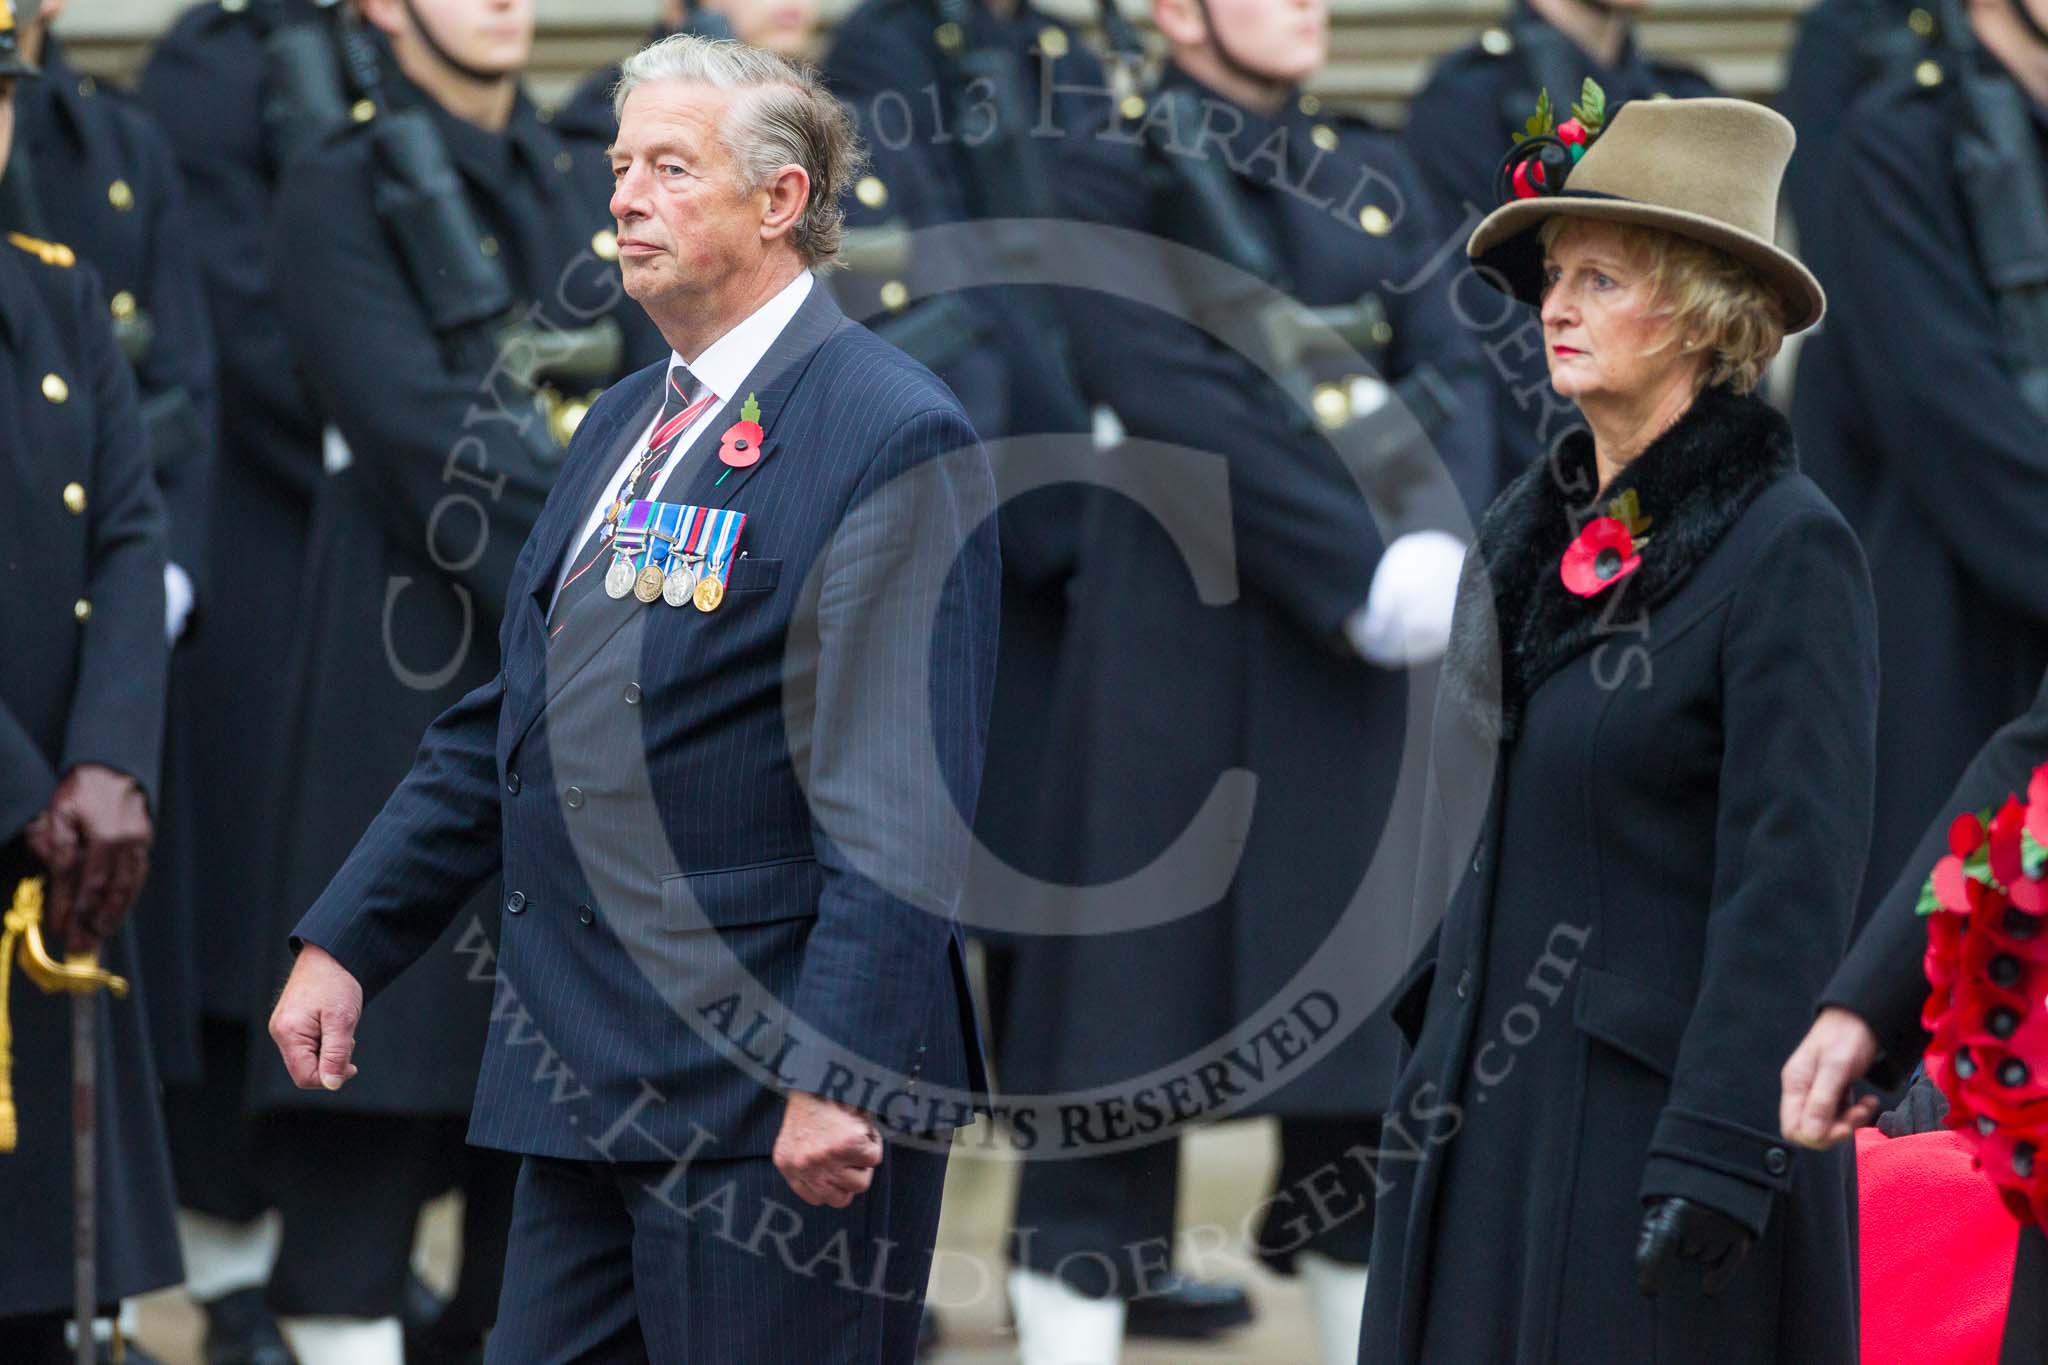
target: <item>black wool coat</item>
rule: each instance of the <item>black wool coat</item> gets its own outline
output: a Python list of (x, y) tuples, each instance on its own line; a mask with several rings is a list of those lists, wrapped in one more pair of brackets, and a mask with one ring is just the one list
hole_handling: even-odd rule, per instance
[(42, 56), (43, 79), (16, 87), (16, 149), (0, 197), (31, 223), (24, 230), (65, 243), (98, 274), (114, 315), (145, 318), (152, 340), (132, 363), (154, 475), (168, 515), (168, 554), (195, 585), (194, 608), (174, 655), (163, 756), (163, 786), (148, 881), (132, 915), (150, 978), (151, 1033), (166, 1077), (186, 1080), (197, 1073), (196, 1034), (185, 1026), (196, 1012), (202, 961), (190, 888), (203, 831), (196, 818), (191, 730), (202, 721), (189, 682), (194, 643), (210, 603), (206, 550), (217, 427), (216, 361), (190, 216), (174, 155), (153, 119), (128, 97), (76, 72), (52, 34)]
[[(10, 906), (18, 879), (42, 871), (20, 839), (24, 826), (46, 807), (64, 773), (89, 762), (130, 774), (157, 810), (167, 661), (163, 632), (164, 513), (143, 446), (133, 379), (108, 329), (105, 296), (89, 268), (51, 265), (17, 246), (0, 243), (0, 564), (10, 588), (0, 600), (0, 826), (0, 899)], [(98, 1168), (101, 1232), (97, 1284), (107, 1300), (142, 1293), (180, 1279), (169, 1170), (145, 1025), (147, 982), (138, 977), (134, 930), (125, 926), (102, 950), (102, 963), (137, 987), (125, 1000), (96, 995)], [(42, 993), (8, 962), (19, 1147), (0, 1159), (7, 1190), (7, 1234), (0, 1237), (0, 1316), (67, 1311), (71, 1303), (72, 1055), (70, 998)]]
[[(1606, 491), (1636, 491), (1649, 525), (1640, 568), (1589, 600), (1572, 596), (1559, 581), (1559, 561), (1595, 488), (1589, 436), (1524, 474), (1487, 513), (1479, 541), (1492, 586), (1470, 560), (1437, 720), (1436, 776), (1418, 911), (1432, 931), (1395, 1013), (1412, 1048), (1397, 1082), (1376, 1167), (1382, 1179), (1360, 1361), (1381, 1365), (1572, 1365), (1593, 1361), (1850, 1363), (1856, 1356), (1850, 1155), (1794, 1152), (1777, 1135), (1778, 1077), (1844, 947), (1868, 828), (1876, 688), (1874, 616), (1862, 554), (1841, 518), (1796, 467), (1787, 426), (1762, 401), (1710, 389)], [(1730, 1287), (1716, 1300), (1642, 1296), (1632, 1259), (1645, 1198), (1683, 1195), (1735, 1218), (1760, 1239)]]
[[(1818, 479), (1843, 509), (1869, 552), (1879, 612), (1884, 693), (1879, 715), (1877, 808), (1864, 894), (1866, 908), (1889, 886), (1938, 810), (1935, 804), (1993, 732), (2027, 707), (2048, 662), (2048, 420), (2024, 400), (2005, 357), (1993, 298), (1972, 240), (1951, 158), (1961, 95), (1949, 84), (1926, 90), (1908, 81), (1872, 90), (1850, 111), (1838, 136), (1835, 233), (1838, 274), (1829, 281), (1830, 317), (1803, 357), (1793, 417)], [(2036, 109), (2043, 171), (2048, 171), (2048, 112)]]
[[(291, 264), (278, 307), (294, 355), (351, 457), (318, 490), (299, 615), (285, 673), (290, 700), (282, 840), (265, 947), (271, 956), (253, 986), (266, 993), (283, 977), (290, 927), (319, 896), (410, 766), (421, 736), (439, 713), (499, 670), (497, 645), (512, 568), (559, 469), (532, 457), (507, 412), (526, 399), (514, 380), (463, 372), (447, 359), (374, 200), (370, 142), (355, 132), (289, 169), (280, 189), (273, 260)], [(592, 239), (609, 229), (609, 173), (592, 158), (572, 156), (521, 97), (502, 135), (460, 121), (415, 91), (399, 90), (428, 109), (476, 216), (521, 298), (557, 328), (612, 316), (625, 332), (624, 365), (635, 369), (669, 353), (643, 312), (623, 292), (616, 263), (596, 254)], [(464, 933), (495, 931), (496, 893), (476, 895), (442, 943), (388, 989), (359, 1036), (360, 1081), (335, 1097), (293, 1090), (266, 1036), (253, 1034), (252, 1100), (257, 1107), (335, 1104), (375, 1112), (467, 1114), (490, 1007), (490, 983), (473, 975), (477, 955), (454, 950)]]

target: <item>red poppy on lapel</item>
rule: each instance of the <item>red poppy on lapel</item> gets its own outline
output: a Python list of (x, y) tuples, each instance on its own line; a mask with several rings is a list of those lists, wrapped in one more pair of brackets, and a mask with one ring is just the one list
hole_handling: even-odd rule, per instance
[(1627, 525), (1616, 517), (1604, 516), (1589, 521), (1565, 552), (1560, 563), (1560, 577), (1565, 587), (1577, 596), (1591, 598), (1640, 568), (1642, 560), (1635, 552), (1635, 541)]
[(729, 467), (742, 469), (750, 467), (759, 461), (763, 453), (762, 448), (765, 432), (759, 421), (760, 409), (754, 395), (749, 393), (742, 407), (740, 419), (727, 428), (722, 435), (720, 448), (718, 453), (720, 461)]

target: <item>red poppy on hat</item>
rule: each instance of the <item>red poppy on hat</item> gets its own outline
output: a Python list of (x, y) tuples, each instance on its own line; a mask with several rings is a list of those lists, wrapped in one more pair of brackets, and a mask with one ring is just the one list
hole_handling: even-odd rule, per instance
[(1604, 516), (1589, 521), (1564, 553), (1560, 565), (1560, 577), (1565, 587), (1579, 597), (1593, 597), (1634, 572), (1642, 562), (1628, 527), (1619, 518)]

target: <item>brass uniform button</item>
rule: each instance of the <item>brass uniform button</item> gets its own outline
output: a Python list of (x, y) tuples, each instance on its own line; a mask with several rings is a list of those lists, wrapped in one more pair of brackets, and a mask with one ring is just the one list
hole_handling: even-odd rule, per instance
[(71, 482), (66, 485), (62, 493), (62, 498), (65, 508), (75, 515), (83, 514), (87, 506), (87, 496), (84, 487), (79, 482)]
[(1908, 27), (1915, 35), (1924, 38), (1934, 35), (1936, 25), (1934, 17), (1928, 9), (1916, 7), (1908, 15)]
[(1503, 56), (1512, 51), (1514, 44), (1512, 37), (1506, 30), (1496, 27), (1487, 29), (1481, 34), (1480, 42), (1482, 49), (1491, 56)]
[(573, 155), (566, 150), (557, 154), (554, 160), (555, 169), (560, 173), (566, 174), (572, 171), (574, 164)]
[(1393, 337), (1393, 328), (1388, 321), (1381, 319), (1373, 324), (1369, 333), (1370, 339), (1374, 344), (1382, 346), (1389, 344)]
[(1390, 215), (1378, 205), (1367, 205), (1360, 211), (1359, 220), (1362, 229), (1370, 235), (1381, 238), (1391, 232), (1393, 225)]
[(76, 621), (83, 623), (89, 621), (93, 611), (91, 602), (83, 597), (74, 602), (74, 616)]
[(1143, 118), (1147, 111), (1147, 104), (1142, 96), (1134, 93), (1125, 97), (1119, 104), (1119, 111), (1123, 118), (1130, 121), (1137, 121)]
[(1056, 59), (1064, 57), (1069, 52), (1069, 45), (1066, 33), (1056, 26), (1047, 25), (1039, 34), (1039, 50), (1043, 55)]
[(604, 229), (595, 234), (591, 240), (591, 249), (601, 259), (607, 261), (615, 261), (619, 259), (620, 251), (616, 233), (610, 229)]
[(96, 93), (97, 85), (95, 78), (89, 75), (80, 78), (77, 83), (77, 89), (80, 96), (90, 98)]
[(1654, 93), (1650, 98), (1654, 101), (1670, 101), (1673, 97), (1667, 92), (1663, 91), (1659, 91)]
[(131, 292), (124, 290), (113, 295), (109, 302), (111, 316), (118, 321), (126, 321), (135, 318), (138, 307), (135, 297)]
[(350, 114), (352, 121), (358, 124), (368, 123), (376, 117), (376, 106), (373, 100), (366, 98), (357, 100), (351, 107)]
[(552, 123), (557, 113), (556, 107), (551, 104), (543, 104), (536, 107), (535, 114), (538, 121), (544, 124)]
[(1318, 97), (1312, 94), (1303, 94), (1298, 101), (1299, 111), (1305, 116), (1313, 117), (1321, 112), (1322, 102)]
[(132, 188), (124, 179), (116, 179), (108, 187), (107, 196), (110, 203), (117, 211), (126, 212), (132, 210), (135, 204), (135, 198)]
[(1316, 124), (1311, 131), (1311, 140), (1316, 147), (1325, 152), (1335, 151), (1339, 144), (1339, 136), (1329, 124)]
[(480, 251), (486, 258), (494, 258), (500, 254), (500, 244), (497, 238), (491, 235), (486, 235), (479, 242)]
[(880, 300), (884, 307), (893, 312), (901, 311), (907, 304), (909, 297), (907, 287), (899, 280), (890, 280), (881, 286), (879, 293)]
[(859, 203), (871, 209), (879, 209), (887, 202), (888, 192), (884, 182), (876, 176), (870, 175), (860, 178), (855, 187), (855, 194)]
[(1930, 59), (1919, 62), (1914, 70), (1914, 77), (1917, 84), (1924, 88), (1934, 88), (1942, 83), (1944, 76), (1942, 68), (1938, 62)]
[(241, 13), (246, 9), (248, 0), (220, 0), (222, 11), (229, 13)]
[(960, 26), (956, 23), (948, 21), (939, 25), (934, 32), (934, 39), (941, 50), (949, 54), (957, 53), (964, 44), (964, 35)]
[(56, 373), (48, 373), (41, 382), (41, 391), (46, 400), (53, 404), (64, 404), (69, 398), (69, 388), (67, 382)]

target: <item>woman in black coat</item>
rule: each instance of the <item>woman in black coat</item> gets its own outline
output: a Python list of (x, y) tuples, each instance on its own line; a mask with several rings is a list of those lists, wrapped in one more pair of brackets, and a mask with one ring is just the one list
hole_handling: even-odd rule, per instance
[(1469, 245), (1484, 274), (1540, 308), (1552, 383), (1586, 421), (1490, 508), (1468, 565), (1438, 714), (1434, 822), (1419, 904), (1441, 919), (1395, 1012), (1414, 1049), (1398, 1079), (1378, 1160), (1381, 1193), (1360, 1360), (1377, 1365), (1576, 1365), (1591, 1361), (1850, 1363), (1857, 1355), (1848, 1158), (1794, 1149), (1777, 1134), (1777, 1072), (1844, 949), (1869, 829), (1876, 688), (1874, 615), (1866, 569), (1854, 536), (1797, 466), (1786, 423), (1751, 391), (1785, 333), (1813, 324), (1824, 307), (1818, 284), (1769, 240), (1792, 131), (1780, 116), (1744, 101), (1707, 99), (1627, 104), (1600, 135), (1595, 109), (1516, 150), (1502, 182), (1520, 197), (1484, 222)]

